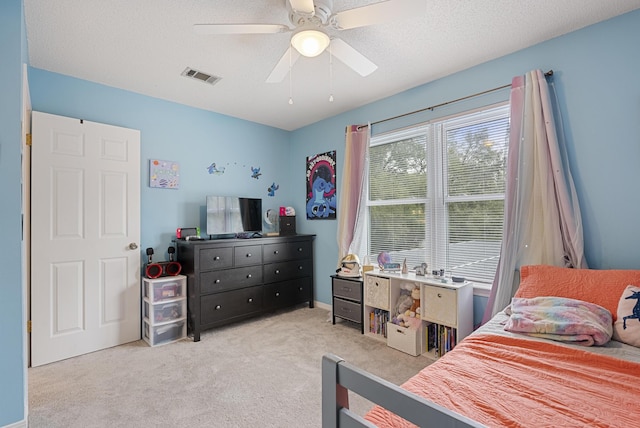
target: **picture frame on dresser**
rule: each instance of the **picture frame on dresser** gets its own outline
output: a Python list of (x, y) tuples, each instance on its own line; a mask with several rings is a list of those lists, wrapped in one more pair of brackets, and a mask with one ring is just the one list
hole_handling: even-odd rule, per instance
[(182, 272), (187, 278), (187, 333), (196, 342), (200, 340), (203, 331), (251, 317), (308, 302), (310, 308), (314, 308), (314, 264), (313, 243), (316, 235), (291, 235), (246, 239), (219, 239), (196, 241), (177, 241), (177, 259), (183, 267)]

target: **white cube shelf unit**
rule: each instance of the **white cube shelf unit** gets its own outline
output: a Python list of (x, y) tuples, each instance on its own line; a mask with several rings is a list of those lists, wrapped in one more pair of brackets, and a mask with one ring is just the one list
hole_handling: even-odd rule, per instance
[[(473, 331), (473, 287), (470, 282), (456, 283), (448, 279), (429, 276), (420, 276), (413, 273), (405, 274), (375, 270), (366, 273), (364, 277), (364, 288), (365, 302), (363, 310), (365, 335), (385, 341), (388, 345), (413, 355), (422, 355), (432, 358), (437, 358), (445, 353)], [(394, 324), (388, 323), (382, 331), (378, 331), (379, 321), (378, 316), (385, 313), (388, 321), (395, 315), (391, 313), (396, 305), (400, 296), (400, 290), (409, 283), (420, 288), (420, 317), (422, 322), (418, 332), (394, 331), (389, 339), (387, 332)]]
[(170, 343), (186, 337), (186, 319), (187, 315), (186, 286), (186, 276), (181, 275), (153, 278), (142, 278), (142, 338), (151, 346), (155, 346)]

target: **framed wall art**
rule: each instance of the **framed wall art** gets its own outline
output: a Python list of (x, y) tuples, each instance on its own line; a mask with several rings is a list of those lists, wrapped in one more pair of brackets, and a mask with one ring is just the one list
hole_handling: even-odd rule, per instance
[(149, 164), (149, 186), (155, 188), (178, 189), (180, 184), (180, 168), (178, 162), (171, 161), (152, 159)]
[(306, 211), (307, 219), (336, 219), (337, 194), (336, 193), (336, 150), (307, 157), (306, 164), (306, 188), (307, 192), (306, 203)]

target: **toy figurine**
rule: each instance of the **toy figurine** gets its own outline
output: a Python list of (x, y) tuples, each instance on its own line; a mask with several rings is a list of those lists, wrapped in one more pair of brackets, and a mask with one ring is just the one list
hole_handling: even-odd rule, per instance
[(416, 275), (421, 276), (426, 276), (427, 272), (427, 263), (422, 263), (421, 265), (417, 266), (414, 267)]

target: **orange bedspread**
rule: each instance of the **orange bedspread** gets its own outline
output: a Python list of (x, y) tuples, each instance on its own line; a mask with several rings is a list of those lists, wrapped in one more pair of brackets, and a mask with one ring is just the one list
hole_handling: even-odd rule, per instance
[[(453, 350), (402, 385), (406, 389), (490, 427), (616, 427), (627, 428), (640, 426), (640, 364), (550, 343), (489, 334), (467, 337)], [(415, 426), (377, 406), (364, 417), (380, 427), (411, 427)]]

